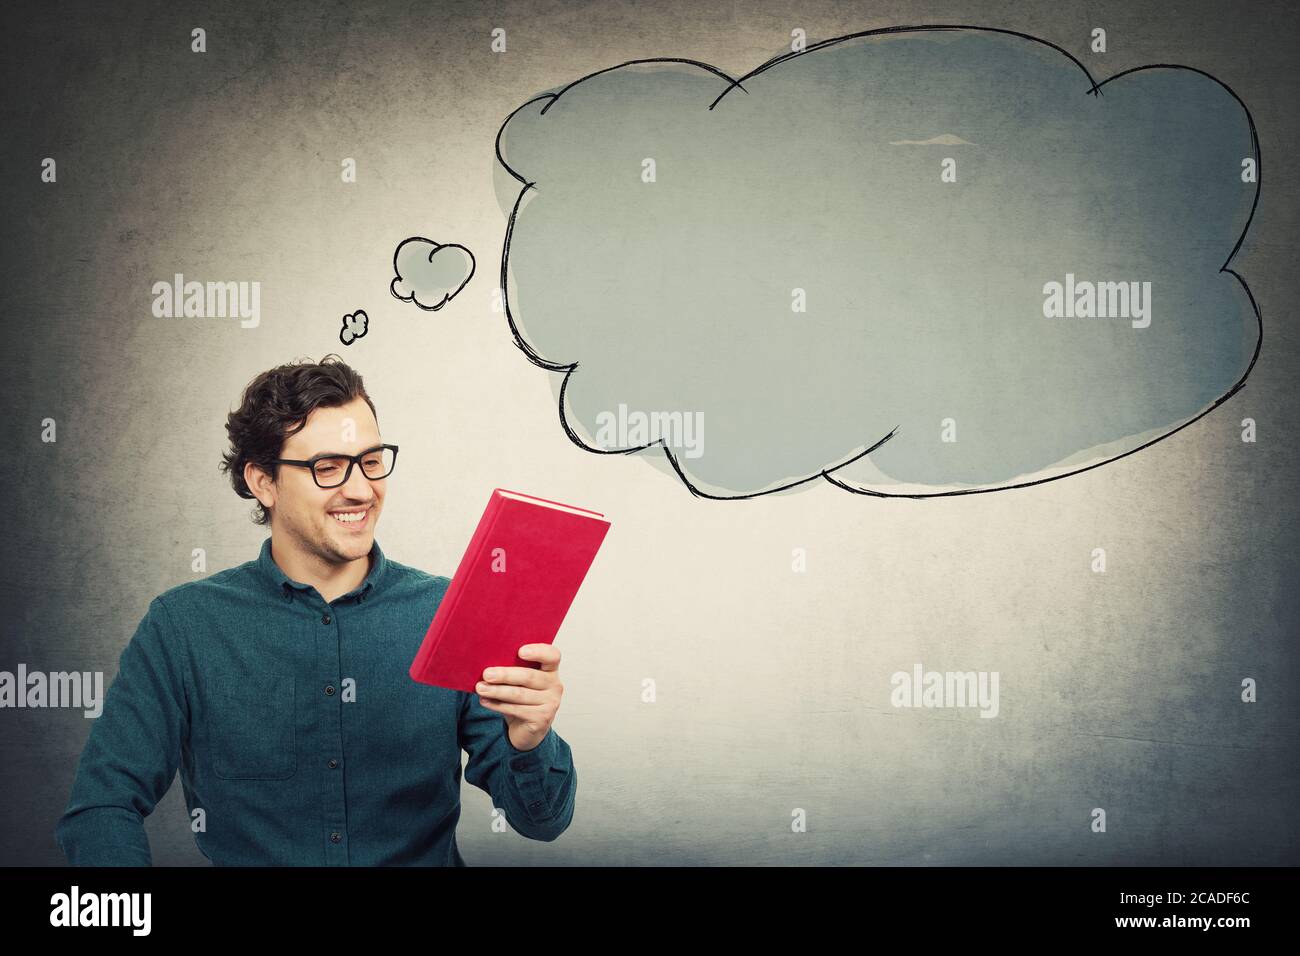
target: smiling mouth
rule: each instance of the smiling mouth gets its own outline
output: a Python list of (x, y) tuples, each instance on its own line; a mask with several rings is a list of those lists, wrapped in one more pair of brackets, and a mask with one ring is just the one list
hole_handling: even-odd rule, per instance
[(342, 511), (330, 512), (333, 522), (349, 530), (358, 530), (368, 526), (371, 508), (367, 508), (357, 511)]

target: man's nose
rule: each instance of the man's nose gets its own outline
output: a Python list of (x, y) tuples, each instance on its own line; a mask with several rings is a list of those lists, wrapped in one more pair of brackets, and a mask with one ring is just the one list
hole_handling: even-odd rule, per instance
[(375, 497), (368, 478), (364, 474), (361, 464), (358, 462), (353, 464), (351, 473), (341, 490), (348, 497), (364, 501), (369, 501)]

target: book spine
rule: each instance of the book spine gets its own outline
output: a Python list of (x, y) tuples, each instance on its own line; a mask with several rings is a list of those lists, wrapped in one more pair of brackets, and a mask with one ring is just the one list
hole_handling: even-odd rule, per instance
[(435, 615), (433, 632), (426, 638), (411, 669), (412, 675), (423, 674), (435, 656), (438, 645), (454, 612), (472, 568), (478, 563), (480, 555), (504, 507), (506, 500), (494, 492), (487, 509)]

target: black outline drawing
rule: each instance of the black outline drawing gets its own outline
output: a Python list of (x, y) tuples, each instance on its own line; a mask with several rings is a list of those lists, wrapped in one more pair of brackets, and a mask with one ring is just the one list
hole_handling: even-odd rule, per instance
[[(339, 335), (340, 340), (344, 346), (348, 346), (367, 334), (369, 321), (367, 313), (363, 309), (358, 309), (353, 313), (345, 314), (342, 319), (342, 325)], [(349, 319), (360, 318), (361, 332), (355, 332), (350, 326)]]
[[(470, 249), (456, 243), (441, 244), (433, 240), (418, 236), (414, 236), (403, 240), (395, 249), (393, 257), (393, 269), (395, 277), (390, 283), (390, 293), (400, 301), (413, 303), (423, 311), (438, 311), (458, 294), (473, 277), (476, 267), (476, 261)], [(459, 248), (468, 256), (470, 264), (469, 273), (454, 290), (447, 293), (437, 305), (427, 306), (417, 300), (414, 289), (410, 297), (399, 296), (395, 288), (398, 282), (403, 281), (403, 277), (398, 269), (397, 262), (403, 247), (412, 242), (425, 242), (433, 246), (427, 258), (431, 262), (434, 255), (440, 250), (446, 248)]]
[[(1106, 465), (1143, 450), (1200, 420), (1241, 390), (1259, 358), (1263, 335), (1262, 314), (1243, 276), (1227, 267), (1242, 245), (1256, 211), (1262, 189), (1262, 160), (1255, 123), (1247, 106), (1232, 88), (1204, 70), (1177, 64), (1154, 63), (1125, 70), (1097, 83), (1083, 64), (1069, 52), (1047, 40), (1013, 30), (979, 26), (939, 24), (881, 28), (820, 41), (801, 50), (778, 55), (736, 80), (713, 66), (689, 59), (672, 57), (637, 59), (599, 70), (566, 84), (557, 92), (536, 96), (510, 113), (500, 127), (495, 142), (496, 158), (503, 168), (524, 185), (512, 209), (504, 238), (500, 279), (504, 309), (514, 342), (533, 364), (550, 371), (565, 372), (558, 403), (561, 425), (571, 441), (583, 449), (594, 454), (633, 454), (659, 444), (675, 472), (693, 496), (715, 500), (743, 500), (773, 494), (821, 478), (840, 489), (861, 495), (883, 498), (922, 499), (992, 493), (1029, 487), (1073, 476)], [(525, 196), (536, 184), (519, 175), (505, 160), (501, 152), (501, 137), (513, 116), (537, 102), (550, 101), (539, 111), (542, 116), (569, 88), (608, 71), (643, 63), (683, 63), (697, 66), (731, 83), (708, 107), (710, 111), (735, 88), (747, 94), (743, 82), (787, 60), (837, 43), (869, 36), (930, 31), (976, 31), (1012, 35), (1044, 45), (1065, 56), (1081, 70), (1089, 83), (1086, 95), (1103, 96), (1102, 87), (1122, 77), (1145, 70), (1163, 69), (1186, 70), (1205, 76), (1225, 89), (1244, 110), (1250, 131), (1256, 165), (1255, 198), (1241, 234), (1219, 271), (1233, 275), (1245, 291), (1257, 320), (1258, 335), (1254, 352), (1246, 371), (1231, 389), (1194, 417), (1139, 446), (1108, 459), (1051, 477), (988, 488), (974, 488), (928, 493), (891, 493), (851, 487), (830, 474), (873, 452), (898, 433), (897, 426), (863, 451), (810, 476), (764, 491), (733, 495), (710, 494), (697, 488), (687, 479), (670, 447), (660, 438), (637, 447), (622, 449), (603, 449), (587, 446), (571, 428), (564, 415), (564, 396), (570, 377), (580, 363), (560, 364), (547, 361), (535, 353), (522, 338), (510, 311), (507, 287), (509, 246), (515, 220)]]

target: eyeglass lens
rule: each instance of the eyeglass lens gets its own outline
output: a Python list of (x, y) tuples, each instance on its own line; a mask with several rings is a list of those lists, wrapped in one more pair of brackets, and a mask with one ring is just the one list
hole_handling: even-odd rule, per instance
[[(348, 475), (348, 470), (351, 460), (346, 457), (329, 457), (316, 460), (313, 468), (317, 483), (323, 487), (330, 487), (342, 484)], [(382, 448), (367, 453), (360, 461), (360, 466), (367, 479), (376, 480), (386, 477), (392, 470), (395, 458), (393, 450), (389, 448)]]

